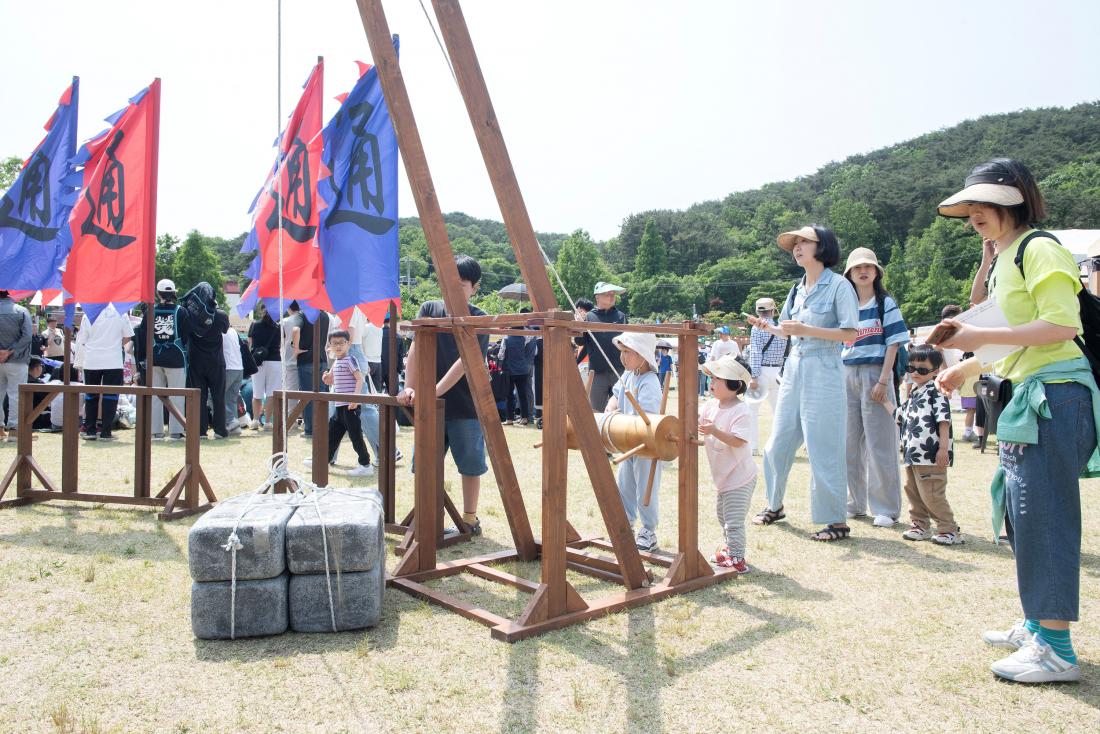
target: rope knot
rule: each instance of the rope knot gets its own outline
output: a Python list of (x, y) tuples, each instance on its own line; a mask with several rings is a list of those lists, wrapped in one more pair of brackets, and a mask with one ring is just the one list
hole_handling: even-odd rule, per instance
[(235, 531), (228, 536), (226, 543), (221, 546), (226, 552), (233, 552), (243, 550), (243, 545)]

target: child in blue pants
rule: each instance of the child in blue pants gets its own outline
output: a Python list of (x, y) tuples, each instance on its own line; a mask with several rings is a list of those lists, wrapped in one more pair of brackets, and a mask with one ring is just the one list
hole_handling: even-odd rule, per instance
[[(656, 334), (624, 333), (614, 337), (613, 342), (620, 351), (624, 370), (622, 375), (614, 387), (604, 412), (620, 412), (626, 415), (638, 415), (627, 395), (628, 390), (647, 413), (656, 415), (660, 409), (662, 390), (657, 373)], [(640, 550), (651, 551), (657, 547), (658, 501), (662, 462), (658, 461), (649, 506), (644, 503), (646, 489), (653, 460), (633, 457), (619, 464), (617, 483), (627, 517), (632, 526), (640, 514), (642, 526), (637, 532), (636, 545)]]

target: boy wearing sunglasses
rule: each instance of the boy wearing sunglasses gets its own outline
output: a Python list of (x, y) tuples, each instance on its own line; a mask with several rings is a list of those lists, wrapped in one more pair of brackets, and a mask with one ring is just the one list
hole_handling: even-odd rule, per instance
[[(910, 349), (907, 371), (912, 387), (907, 398), (897, 410), (897, 418), (901, 433), (903, 460), (905, 471), (905, 492), (910, 505), (911, 526), (902, 537), (912, 541), (930, 540), (941, 545), (956, 545), (964, 542), (946, 497), (947, 469), (953, 462), (950, 402), (937, 388), (934, 381), (944, 362), (943, 353), (926, 343)], [(937, 526), (932, 530), (933, 520)]]

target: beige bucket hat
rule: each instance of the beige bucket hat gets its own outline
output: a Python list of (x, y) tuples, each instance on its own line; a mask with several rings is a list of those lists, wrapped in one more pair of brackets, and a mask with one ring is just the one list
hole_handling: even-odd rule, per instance
[(618, 294), (624, 293), (627, 289), (609, 282), (600, 281), (596, 283), (594, 290), (594, 295), (599, 295), (607, 293)]
[(712, 377), (720, 379), (739, 380), (748, 383), (752, 381), (751, 372), (734, 355), (728, 354), (716, 360), (706, 362), (703, 366), (704, 373)]
[(647, 333), (625, 332), (614, 337), (612, 341), (618, 347), (632, 350), (642, 356), (654, 371), (658, 371), (658, 365), (656, 356), (657, 338), (655, 334)]
[(804, 226), (798, 230), (786, 232), (781, 234), (777, 237), (777, 242), (779, 246), (786, 251), (790, 252), (793, 250), (796, 238), (800, 237), (812, 241), (817, 242), (820, 240), (812, 226)]
[(776, 303), (774, 299), (765, 297), (758, 299), (755, 303), (755, 309), (758, 311), (776, 310)]
[(876, 254), (871, 249), (862, 247), (855, 249), (849, 254), (844, 272), (845, 276), (855, 266), (868, 264), (873, 265), (877, 268), (880, 274), (884, 272), (880, 263), (878, 262)]

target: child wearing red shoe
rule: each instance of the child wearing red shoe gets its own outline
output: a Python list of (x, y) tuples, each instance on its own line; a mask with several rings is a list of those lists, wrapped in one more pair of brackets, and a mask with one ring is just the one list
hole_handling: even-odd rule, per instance
[(741, 398), (752, 378), (748, 365), (739, 357), (725, 355), (704, 365), (702, 370), (711, 378), (711, 392), (714, 397), (701, 407), (699, 417), (699, 433), (704, 436), (704, 444), (717, 494), (717, 515), (725, 537), (725, 546), (718, 549), (712, 562), (719, 567), (734, 568), (740, 573), (749, 572), (745, 561), (746, 547), (745, 520), (756, 481), (757, 471), (749, 444), (753, 416), (749, 407)]

